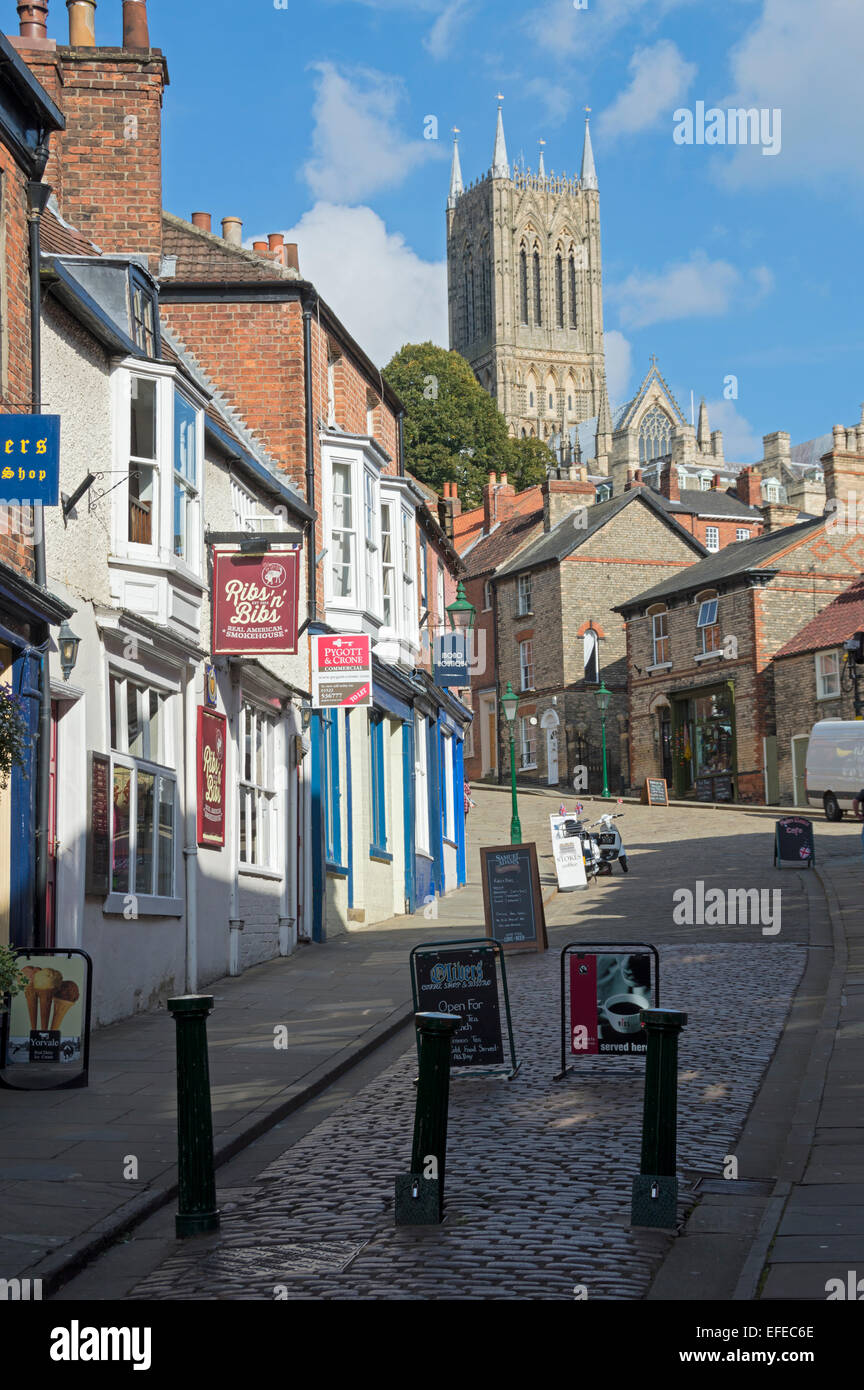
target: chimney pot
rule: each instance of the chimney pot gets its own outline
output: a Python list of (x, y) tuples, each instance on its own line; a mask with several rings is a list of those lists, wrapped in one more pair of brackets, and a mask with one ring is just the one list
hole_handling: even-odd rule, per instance
[(212, 218), (210, 213), (201, 211), (192, 212), (192, 225), (207, 232), (212, 232)]
[(96, 45), (95, 28), (95, 18), (96, 0), (67, 0), (67, 7), (69, 14), (69, 43), (71, 47), (92, 47)]
[(285, 256), (284, 264), (287, 268), (291, 268), (299, 272), (298, 245), (295, 243), (286, 243), (284, 248)]
[(253, 250), (258, 253), (262, 252), (267, 253), (268, 251), (268, 242), (264, 240), (253, 241)]
[(233, 245), (242, 246), (242, 229), (243, 225), (242, 220), (236, 217), (227, 217), (222, 219), (222, 233), (223, 239)]
[(47, 0), (33, 0), (33, 3), (22, 3), (17, 5), (17, 11), (19, 18), (19, 35), (23, 38), (33, 38), (47, 40), (47, 23), (48, 7)]
[(272, 233), (268, 235), (269, 250), (275, 255), (279, 262), (284, 266), (285, 262), (285, 250), (284, 235), (279, 233)]
[(123, 0), (123, 49), (150, 49), (150, 42), (146, 0)]

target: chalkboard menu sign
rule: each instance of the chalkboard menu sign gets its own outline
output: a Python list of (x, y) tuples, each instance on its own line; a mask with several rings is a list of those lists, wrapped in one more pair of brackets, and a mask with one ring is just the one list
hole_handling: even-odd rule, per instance
[(812, 869), (815, 863), (815, 846), (812, 821), (804, 817), (792, 816), (778, 820), (775, 824), (774, 864), (781, 867), (783, 863), (792, 863), (799, 867), (807, 866)]
[(732, 802), (734, 799), (734, 790), (732, 777), (727, 774), (722, 775), (718, 775), (713, 778), (713, 794), (715, 802)]
[(663, 778), (647, 778), (645, 783), (641, 800), (643, 804), (665, 806), (669, 806), (667, 782)]
[(420, 1012), (459, 1014), (462, 1025), (451, 1038), (451, 1067), (501, 1065), (504, 1060), (504, 1054), (495, 949), (479, 947), (456, 947), (432, 951), (421, 950), (413, 958)]
[(92, 751), (89, 755), (88, 784), (88, 812), (85, 893), (95, 895), (107, 894), (109, 890), (110, 860), (110, 759), (106, 756)]
[(525, 950), (542, 951), (548, 947), (535, 843), (480, 848), (486, 933), (501, 944), (505, 950)]
[(695, 786), (697, 801), (709, 803), (714, 800), (713, 789), (713, 779), (709, 777), (696, 778)]

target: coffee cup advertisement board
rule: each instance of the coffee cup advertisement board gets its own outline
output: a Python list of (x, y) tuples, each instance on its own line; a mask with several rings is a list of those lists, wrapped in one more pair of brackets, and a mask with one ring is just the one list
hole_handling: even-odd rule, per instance
[(651, 954), (578, 952), (570, 955), (570, 1052), (575, 1055), (645, 1053), (646, 1044), (641, 1025), (642, 1010), (652, 1007)]

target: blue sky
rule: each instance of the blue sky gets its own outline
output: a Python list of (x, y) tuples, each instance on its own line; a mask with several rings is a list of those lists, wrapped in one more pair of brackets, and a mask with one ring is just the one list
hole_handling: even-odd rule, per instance
[[(405, 339), (445, 339), (444, 217), (452, 126), (458, 125), (465, 180), (483, 173), (491, 162), (497, 91), (502, 91), (508, 152), (533, 166), (542, 136), (547, 169), (578, 171), (585, 106), (591, 106), (603, 233), (605, 314), (611, 395), (621, 401), (638, 386), (652, 352), (687, 414), (691, 390), (709, 401), (712, 428), (724, 428), (729, 459), (758, 459), (762, 433), (787, 428), (794, 443), (858, 420), (864, 393), (861, 269), (864, 158), (864, 7), (859, 0), (591, 0), (526, 0), (524, 5), (484, 0), (287, 0), (209, 0), (206, 5), (150, 0), (151, 41), (166, 52), (172, 81), (165, 102), (165, 205), (187, 218), (195, 209), (242, 217), (247, 237), (285, 229), (299, 242), (301, 266), (376, 360), (383, 362)], [(760, 147), (675, 143), (673, 111), (752, 106), (781, 113), (779, 154), (765, 156)], [(97, 10), (100, 41), (118, 42), (120, 3)], [(439, 140), (423, 140), (425, 117), (437, 118)], [(737, 377), (737, 399), (723, 399), (727, 377)]]

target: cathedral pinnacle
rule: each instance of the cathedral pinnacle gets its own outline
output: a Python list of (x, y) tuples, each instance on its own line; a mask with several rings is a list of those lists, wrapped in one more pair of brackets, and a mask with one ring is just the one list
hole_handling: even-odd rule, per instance
[(450, 188), (448, 200), (448, 208), (455, 208), (456, 201), (463, 191), (463, 183), (458, 148), (458, 139), (459, 129), (453, 127), (453, 151)]
[(539, 155), (538, 174), (540, 178), (545, 178), (544, 155), (543, 150), (546, 143), (544, 139), (540, 139), (538, 143), (540, 148)]
[(581, 185), (583, 189), (598, 190), (598, 184), (591, 140), (589, 122), (590, 108), (586, 108), (586, 114), (584, 143), (581, 170)]
[(697, 441), (699, 446), (703, 451), (710, 452), (711, 444), (711, 436), (709, 424), (707, 407), (703, 397), (700, 403), (697, 434)]
[(503, 128), (502, 107), (503, 95), (499, 93), (497, 99), (499, 103), (498, 107), (495, 142), (493, 160), (491, 171), (491, 177), (509, 179), (510, 173)]

